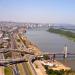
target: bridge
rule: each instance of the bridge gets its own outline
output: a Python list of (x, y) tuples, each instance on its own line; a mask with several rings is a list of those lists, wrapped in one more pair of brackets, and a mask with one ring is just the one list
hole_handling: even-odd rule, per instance
[(48, 55), (48, 56), (53, 58), (54, 59), (58, 57), (61, 58), (59, 57), (65, 58), (74, 56), (75, 58), (75, 53), (65, 53), (67, 54), (63, 53), (43, 53), (44, 56), (45, 54)]
[(25, 50), (13, 49), (0, 49), (0, 53), (4, 53), (11, 52), (15, 52), (22, 53), (34, 55), (34, 53), (27, 49)]
[[(24, 62), (27, 62), (28, 60), (27, 61), (23, 55), (22, 57), (14, 59), (0, 59), (0, 66), (5, 66), (9, 65), (16, 64)], [(0, 49), (0, 54), (3, 54), (9, 52), (16, 52), (26, 54), (34, 55), (34, 53), (30, 52), (29, 53), (26, 49), (26, 51), (24, 50), (12, 49)]]
[(25, 59), (25, 57), (22, 58), (10, 59), (0, 59), (0, 66), (7, 66), (9, 64), (10, 65), (19, 63), (26, 62), (28, 61)]
[(69, 52), (68, 53), (67, 46), (65, 44), (64, 51), (59, 53), (55, 52), (56, 53), (48, 53), (50, 52), (46, 53), (42, 53), (44, 54), (48, 54), (46, 55), (52, 56), (53, 59), (57, 57), (58, 56), (63, 58), (67, 58), (68, 56), (72, 57), (70, 56), (75, 56), (75, 53)]

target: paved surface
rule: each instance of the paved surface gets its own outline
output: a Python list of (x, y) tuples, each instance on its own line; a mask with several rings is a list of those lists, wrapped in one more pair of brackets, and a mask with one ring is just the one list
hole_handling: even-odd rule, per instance
[(22, 50), (17, 49), (13, 49), (9, 48), (11, 49), (0, 49), (0, 53), (4, 53), (11, 52), (15, 52), (22, 53), (29, 54), (33, 55), (34, 53), (28, 51), (28, 49)]
[(12, 69), (14, 73), (14, 75), (20, 75), (19, 72), (19, 68), (18, 70), (17, 64), (13, 66)]
[[(15, 33), (12, 34), (10, 34), (9, 38), (10, 37), (11, 41), (10, 41), (10, 46), (12, 47), (10, 49), (15, 49), (15, 51), (14, 50), (10, 50), (12, 52), (12, 59), (4, 59), (4, 55), (3, 54), (2, 51), (0, 51), (0, 64), (4, 63), (3, 64), (7, 64), (10, 63), (11, 64), (11, 63), (14, 63), (19, 61), (23, 61), (24, 60), (25, 61), (25, 58), (23, 58), (23, 56), (21, 55), (21, 53), (32, 54), (32, 53), (29, 53), (29, 50), (27, 50), (27, 49), (24, 44), (23, 41), (20, 38), (21, 42), (20, 42), (20, 47), (17, 46), (17, 42), (16, 42), (17, 37)], [(12, 65), (13, 75), (37, 75), (35, 74), (34, 69), (31, 62), (30, 59), (28, 59), (29, 61), (28, 63), (26, 62), (20, 64), (16, 64), (15, 65), (14, 64)], [(0, 70), (2, 72), (2, 75), (5, 75), (3, 74), (3, 71)], [(17, 48), (19, 53), (17, 53)], [(6, 49), (3, 51), (6, 52)], [(32, 74), (32, 71), (33, 71), (33, 74)], [(9, 51), (7, 50), (7, 52)], [(2, 69), (2, 70), (4, 70)], [(31, 70), (31, 69), (33, 69)], [(21, 50), (21, 51), (20, 50)], [(28, 52), (27, 52), (28, 51)], [(23, 73), (23, 74), (22, 74)], [(1, 75), (1, 74), (0, 74)]]
[[(4, 75), (4, 67), (2, 66), (0, 66), (0, 75)], [(4, 56), (1, 52), (0, 57), (0, 59), (4, 59)]]
[(22, 63), (25, 73), (25, 75), (30, 75), (30, 73), (28, 67), (26, 63)]
[[(31, 75), (28, 73), (30, 73), (26, 63), (24, 63), (26, 62), (22, 63), (21, 67), (22, 69), (22, 66), (24, 71), (23, 72), (24, 75)], [(21, 69), (20, 70), (20, 72), (18, 71), (19, 65), (18, 63), (18, 67), (16, 64), (17, 69), (16, 67), (16, 72), (17, 70), (18, 74), (19, 75), (19, 74), (22, 75)], [(14, 38), (13, 37), (13, 42), (15, 46), (13, 46), (18, 48), (16, 49), (21, 49), (17, 47), (17, 44)], [(19, 56), (21, 57), (20, 53)], [(21, 42), (20, 46), (22, 44)], [(16, 56), (16, 55), (17, 54), (13, 55)], [(14, 47), (14, 49), (15, 49), (15, 48)], [(16, 75), (16, 74), (15, 73), (15, 75)]]

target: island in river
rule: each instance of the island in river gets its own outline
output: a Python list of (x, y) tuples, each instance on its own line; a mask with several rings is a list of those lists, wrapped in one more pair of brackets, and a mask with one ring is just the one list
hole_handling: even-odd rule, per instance
[(75, 33), (72, 32), (68, 30), (58, 29), (53, 28), (49, 28), (48, 31), (54, 33), (58, 34), (63, 35), (75, 41)]

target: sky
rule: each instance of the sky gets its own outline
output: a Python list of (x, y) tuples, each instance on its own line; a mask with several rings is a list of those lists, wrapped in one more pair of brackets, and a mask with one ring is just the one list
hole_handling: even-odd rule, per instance
[(0, 0), (0, 21), (8, 21), (23, 22), (28, 22), (43, 23), (64, 23), (71, 24), (75, 24), (75, 0)]

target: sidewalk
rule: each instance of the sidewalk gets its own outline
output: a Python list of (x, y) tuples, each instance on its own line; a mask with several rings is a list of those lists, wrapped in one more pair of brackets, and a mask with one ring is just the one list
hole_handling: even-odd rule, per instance
[(0, 75), (5, 75), (4, 72), (4, 67), (0, 66)]

